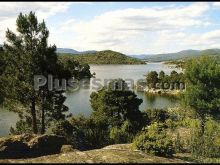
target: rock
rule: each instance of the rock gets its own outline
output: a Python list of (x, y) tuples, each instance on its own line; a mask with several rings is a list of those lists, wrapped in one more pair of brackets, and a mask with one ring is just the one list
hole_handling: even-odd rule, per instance
[(80, 150), (74, 149), (72, 145), (63, 145), (61, 148), (60, 152), (62, 153), (75, 152)]
[(130, 163), (128, 164), (135, 163), (187, 163), (191, 163), (187, 161), (185, 161), (185, 155), (182, 156), (182, 160), (177, 157), (169, 158), (150, 155), (143, 153), (130, 150), (129, 149), (131, 145), (129, 144), (123, 144), (121, 145), (113, 145), (105, 147), (105, 149), (99, 149), (84, 151), (83, 152), (79, 151), (73, 152), (63, 153), (52, 155), (43, 156), (35, 158), (21, 159), (15, 159), (1, 160), (0, 158), (0, 163)]
[(62, 145), (66, 144), (66, 140), (63, 136), (53, 135), (40, 135), (42, 136), (38, 136), (32, 139), (28, 142), (28, 146), (30, 147), (32, 154), (40, 155), (55, 154), (60, 152)]
[(27, 153), (29, 152), (29, 148), (27, 144), (25, 143), (20, 139), (21, 137), (16, 136), (14, 137), (4, 138), (0, 139), (0, 159), (13, 158), (17, 158), (26, 157)]

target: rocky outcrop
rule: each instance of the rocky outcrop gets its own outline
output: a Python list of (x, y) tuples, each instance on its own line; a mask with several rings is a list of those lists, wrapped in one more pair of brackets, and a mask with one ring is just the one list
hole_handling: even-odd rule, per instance
[(28, 153), (30, 150), (27, 144), (20, 139), (22, 138), (15, 138), (11, 137), (13, 138), (6, 138), (0, 139), (0, 159), (9, 158), (14, 158), (25, 157), (26, 153)]
[(100, 149), (85, 151), (84, 152), (75, 150), (73, 151), (58, 154), (39, 157), (38, 158), (24, 159), (14, 159), (0, 160), (0, 163), (189, 163), (189, 162), (182, 160), (178, 158), (168, 158), (155, 156), (142, 153), (139, 151), (135, 151), (130, 148), (132, 146), (129, 144), (122, 144), (118, 145), (113, 145)]
[(61, 136), (53, 135), (43, 135), (39, 136), (35, 135), (16, 135), (18, 136), (13, 136), (5, 138), (0, 138), (0, 159), (20, 158), (35, 157), (44, 155), (60, 153), (61, 148), (66, 142), (65, 138)]
[(54, 154), (59, 153), (62, 146), (63, 145), (67, 143), (65, 138), (61, 136), (53, 135), (41, 135), (43, 136), (38, 136), (32, 139), (27, 143), (32, 153), (32, 154), (37, 155), (41, 155)]

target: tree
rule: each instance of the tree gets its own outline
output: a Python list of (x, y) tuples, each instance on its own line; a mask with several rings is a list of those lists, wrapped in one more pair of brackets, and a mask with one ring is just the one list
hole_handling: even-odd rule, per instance
[(162, 83), (164, 81), (165, 73), (164, 71), (160, 71), (159, 75), (159, 79)]
[(148, 84), (152, 84), (152, 87), (155, 88), (156, 84), (158, 81), (158, 73), (155, 71), (150, 71), (152, 72), (148, 73), (146, 79)]
[(117, 79), (110, 82), (108, 87), (104, 87), (100, 90), (97, 92), (93, 92), (90, 97), (91, 99), (91, 105), (93, 109), (92, 118), (98, 123), (103, 123), (104, 127), (104, 128), (117, 126), (117, 127), (121, 127), (123, 123), (127, 120), (132, 123), (133, 129), (132, 127), (131, 132), (137, 132), (138, 129), (140, 129), (142, 120), (142, 114), (140, 110), (139, 111), (139, 106), (142, 102), (142, 99), (137, 98), (137, 96), (133, 91), (127, 90), (127, 86), (124, 80), (120, 79)]
[(36, 108), (36, 104), (38, 95), (34, 88), (34, 75), (39, 72), (39, 67), (37, 67), (39, 59), (40, 53), (39, 49), (43, 40), (45, 40), (45, 36), (47, 33), (45, 30), (44, 23), (38, 24), (37, 20), (33, 12), (29, 13), (31, 14), (25, 16), (20, 13), (17, 19), (16, 23), (17, 27), (18, 35), (17, 35), (8, 29), (6, 32), (6, 36), (7, 42), (4, 42), (4, 49), (5, 51), (4, 60), (7, 64), (2, 77), (4, 76), (3, 81), (5, 84), (5, 90), (7, 90), (5, 98), (13, 101), (18, 100), (22, 105), (30, 107), (31, 114), (32, 118), (32, 123), (33, 133), (38, 133), (37, 123)]
[(201, 134), (205, 134), (204, 133), (205, 120), (207, 115), (211, 115), (215, 118), (216, 114), (220, 112), (220, 65), (219, 65), (217, 60), (213, 57), (206, 56), (202, 56), (202, 57), (192, 59), (186, 62), (185, 69), (186, 87), (186, 91), (183, 98), (183, 102), (188, 106), (194, 109), (196, 112), (200, 119), (201, 123), (200, 130), (201, 128)]
[(31, 125), (33, 133), (39, 133), (43, 134), (52, 121), (57, 120), (64, 119), (66, 115), (62, 114), (69, 109), (64, 105), (65, 97), (63, 94), (64, 90), (58, 90), (54, 89), (50, 90), (48, 88), (48, 81), (45, 86), (41, 86), (39, 90), (34, 90), (34, 75), (42, 75), (46, 77), (50, 75), (59, 80), (63, 78), (67, 79), (74, 76), (70, 69), (75, 70), (75, 66), (66, 68), (63, 64), (59, 62), (56, 52), (56, 45), (48, 46), (48, 42), (49, 32), (44, 21), (39, 23), (34, 13), (32, 12), (24, 16), (21, 12), (19, 15), (16, 22), (17, 28), (17, 34), (14, 33), (8, 29), (6, 32), (6, 41), (3, 46), (4, 54), (2, 59), (5, 64), (4, 67), (1, 67), (2, 73), (0, 77), (0, 80), (3, 87), (4, 100), (11, 109), (23, 109), (18, 111), (21, 118), (20, 124), (17, 124), (17, 128), (23, 125), (22, 123), (26, 122), (25, 126)]

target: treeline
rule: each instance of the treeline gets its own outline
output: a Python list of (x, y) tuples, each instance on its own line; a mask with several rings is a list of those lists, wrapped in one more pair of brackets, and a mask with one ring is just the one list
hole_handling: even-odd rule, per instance
[(72, 58), (80, 62), (80, 63), (97, 64), (144, 64), (146, 63), (138, 59), (127, 56), (118, 52), (113, 51), (109, 50), (104, 50), (106, 51), (100, 51), (93, 53), (83, 54), (77, 55), (71, 54), (60, 54), (59, 56), (61, 59), (66, 58), (70, 59)]
[(179, 73), (174, 70), (170, 73), (170, 75), (165, 74), (165, 72), (163, 71), (158, 72), (154, 71), (149, 72), (146, 76), (146, 81), (148, 88), (168, 89), (172, 90), (175, 89), (180, 89), (180, 88), (184, 89), (185, 87), (185, 78), (183, 73), (181, 72)]

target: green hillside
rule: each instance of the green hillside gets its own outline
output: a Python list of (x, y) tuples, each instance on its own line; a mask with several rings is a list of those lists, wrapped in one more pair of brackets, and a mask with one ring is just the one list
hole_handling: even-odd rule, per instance
[(106, 51), (99, 51), (94, 53), (82, 54), (78, 55), (74, 54), (60, 54), (60, 58), (73, 58), (81, 63), (96, 64), (144, 64), (146, 63), (138, 59), (127, 56), (121, 53), (109, 50), (104, 50)]
[(208, 49), (204, 50), (185, 50), (175, 53), (158, 54), (154, 55), (146, 55), (143, 59), (147, 61), (157, 62), (164, 61), (178, 60), (182, 60), (194, 57), (199, 57), (197, 56), (205, 55), (220, 56), (220, 49)]

